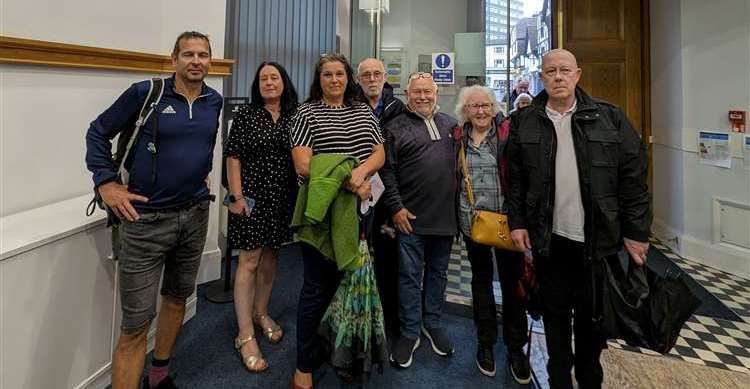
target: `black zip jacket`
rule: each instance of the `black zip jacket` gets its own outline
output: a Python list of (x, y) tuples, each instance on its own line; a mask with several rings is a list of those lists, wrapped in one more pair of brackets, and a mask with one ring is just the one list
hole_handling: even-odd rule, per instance
[[(645, 146), (621, 109), (607, 102), (589, 97), (581, 88), (576, 87), (577, 109), (570, 122), (579, 174), (579, 180), (584, 211), (584, 234), (587, 259), (599, 259), (617, 252), (622, 247), (623, 237), (642, 242), (648, 241), (652, 216), (647, 181), (647, 152)], [(534, 254), (549, 257), (554, 201), (556, 134), (554, 126), (544, 110), (549, 96), (543, 91), (533, 101), (532, 106), (511, 116), (511, 127), (508, 147), (510, 179), (510, 190), (506, 198), (509, 203), (509, 223), (511, 229), (528, 229)]]
[[(384, 85), (381, 98), (383, 102), (383, 110), (377, 118), (378, 118), (381, 131), (384, 131), (386, 124), (401, 113), (406, 110), (405, 104), (393, 95), (393, 89), (391, 85), (386, 82)], [(360, 86), (359, 89), (357, 99), (363, 102), (369, 106), (369, 101), (367, 97)], [(385, 134), (383, 134), (384, 138)]]

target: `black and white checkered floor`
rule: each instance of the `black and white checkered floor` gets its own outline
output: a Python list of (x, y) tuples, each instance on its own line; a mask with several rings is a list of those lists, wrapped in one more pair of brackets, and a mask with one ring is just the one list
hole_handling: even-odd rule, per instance
[[(652, 238), (652, 245), (659, 250), (740, 317), (744, 321), (732, 321), (696, 315), (690, 318), (681, 332), (676, 345), (668, 355), (692, 363), (747, 373), (750, 373), (750, 280), (740, 277), (682, 258), (661, 242)], [(454, 244), (448, 270), (448, 282), (446, 290), (446, 301), (471, 306), (471, 268), (463, 242)], [(609, 346), (653, 355), (660, 355), (650, 350), (629, 347), (622, 341), (609, 341)], [(498, 281), (494, 285), (496, 300), (500, 304), (502, 297)], [(536, 323), (535, 328), (542, 332), (541, 323)]]

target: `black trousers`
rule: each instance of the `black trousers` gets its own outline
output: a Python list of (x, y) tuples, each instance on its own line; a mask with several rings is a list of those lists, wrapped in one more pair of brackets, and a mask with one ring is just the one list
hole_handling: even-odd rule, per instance
[(331, 301), (344, 274), (338, 270), (336, 263), (327, 259), (311, 246), (305, 243), (300, 243), (304, 265), (304, 279), (299, 299), (297, 318), (297, 369), (302, 372), (309, 373), (318, 368), (323, 361), (324, 352), (321, 348), (321, 338), (318, 334), (318, 330), (321, 320)]
[(376, 280), (380, 298), (383, 309), (385, 322), (385, 327), (389, 335), (396, 336), (399, 334), (399, 323), (398, 308), (399, 304), (398, 291), (398, 277), (399, 255), (398, 242), (396, 238), (392, 238), (387, 235), (380, 232), (381, 226), (389, 221), (388, 211), (379, 202), (375, 209), (374, 224), (370, 235), (372, 239), (372, 243), (374, 254), (374, 259)]
[[(606, 346), (606, 342), (594, 335), (592, 323), (593, 304), (592, 299), (592, 265), (585, 260), (584, 244), (553, 234), (550, 245), (550, 257), (536, 257), (536, 267), (542, 301), (543, 320), (549, 359), (547, 367), (551, 388), (572, 388), (571, 368), (575, 366), (575, 376), (579, 387), (585, 389), (602, 387), (603, 371), (599, 360), (602, 349)], [(571, 332), (575, 333), (575, 356), (571, 348)]]
[(492, 251), (494, 250), (496, 263), (501, 284), (502, 296), (503, 339), (509, 351), (520, 351), (528, 340), (527, 329), (528, 325), (525, 309), (516, 296), (514, 291), (521, 274), (522, 262), (524, 258), (522, 253), (496, 249), (473, 242), (470, 238), (464, 237), (472, 272), (471, 288), (472, 292), (473, 316), (477, 329), (478, 341), (480, 345), (490, 347), (496, 343), (498, 335), (497, 326), (496, 304), (493, 291), (493, 280), (494, 272), (492, 260)]

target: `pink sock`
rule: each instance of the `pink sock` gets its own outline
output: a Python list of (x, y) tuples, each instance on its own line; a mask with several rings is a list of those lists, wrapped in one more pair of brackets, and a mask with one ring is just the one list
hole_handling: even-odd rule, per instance
[(156, 366), (152, 365), (149, 374), (149, 384), (150, 388), (154, 388), (158, 386), (161, 382), (163, 380), (168, 376), (169, 371), (169, 367), (168, 363), (163, 366)]

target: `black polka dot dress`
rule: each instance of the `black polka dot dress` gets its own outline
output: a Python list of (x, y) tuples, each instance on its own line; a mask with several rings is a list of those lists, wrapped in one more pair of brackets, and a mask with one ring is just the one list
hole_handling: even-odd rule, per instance
[(241, 166), (242, 193), (256, 201), (249, 217), (229, 213), (228, 239), (231, 247), (246, 250), (251, 250), (263, 247), (279, 248), (282, 243), (290, 240), (290, 224), (296, 190), (296, 176), (291, 158), (290, 143), (290, 129), (293, 113), (282, 114), (275, 124), (270, 113), (264, 108), (256, 106), (246, 105), (239, 109), (234, 117), (225, 149), (225, 155), (239, 159)]

